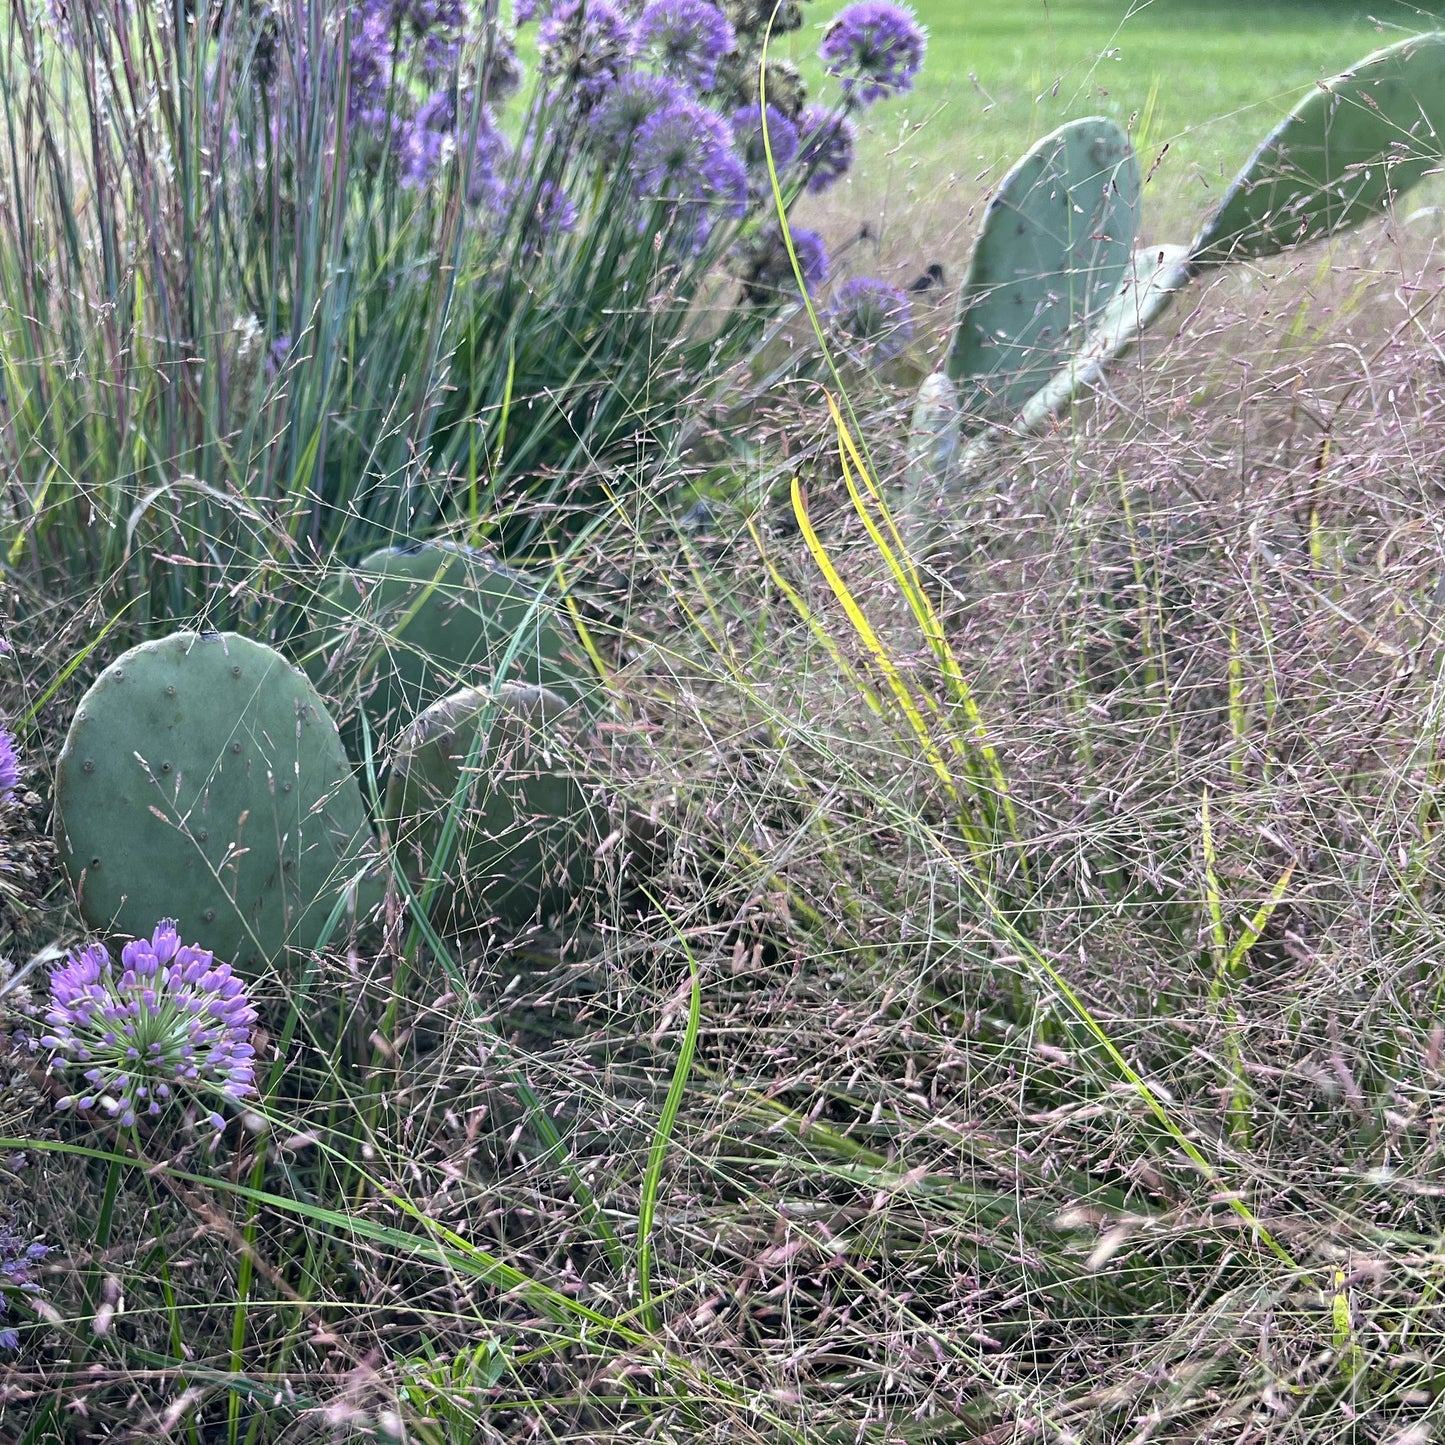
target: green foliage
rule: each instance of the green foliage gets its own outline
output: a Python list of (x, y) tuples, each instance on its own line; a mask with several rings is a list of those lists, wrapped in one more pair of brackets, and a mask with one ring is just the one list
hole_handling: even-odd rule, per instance
[[(315, 6), (316, 35), (292, 33), (311, 8), (238, 3), (209, 38), (171, 6), (122, 7), (120, 24), (95, 0), (82, 0), (61, 35), (18, 6), (0, 53), (0, 460), (11, 500), (0, 525), (3, 563), (41, 592), (90, 593), (146, 631), (204, 622), (271, 635), (278, 608), (293, 605), (296, 564), (355, 560), (385, 545), (432, 536), (450, 524), (515, 556), (567, 541), (609, 498), (646, 484), (666, 438), (689, 403), (750, 352), (771, 317), (765, 305), (700, 308), (746, 220), (729, 218), (694, 247), (689, 218), (665, 200), (639, 202), (623, 169), (600, 167), (567, 96), (536, 91), (482, 206), (462, 151), (424, 186), (407, 184), (396, 155), (349, 136), (346, 68), (309, 60), (345, 43), (344, 6)], [(579, 209), (576, 227), (546, 229), (550, 187), (564, 188)], [(479, 54), (465, 54), (460, 85), (504, 39), (493, 10)], [(300, 89), (268, 89), (259, 76), (271, 66), (306, 78)]]
[(306, 679), (272, 649), (234, 634), (179, 633), (136, 646), (106, 669), (86, 694), (74, 716), (57, 768), (55, 825), (60, 856), (75, 888), (83, 919), (96, 930), (144, 936), (161, 917), (175, 917), (182, 933), (240, 968), (278, 961), (288, 948), (310, 950), (346, 899), (364, 909), (377, 895), (368, 873), (376, 861), (362, 799), (332, 719)]
[[(943, 380), (926, 379), (915, 408), (904, 505), (916, 549), (925, 554), (985, 473), (1003, 436), (1038, 431), (1098, 381), (1202, 270), (1236, 259), (1266, 257), (1294, 244), (1333, 235), (1379, 213), (1439, 164), (1445, 115), (1445, 32), (1431, 32), (1374, 52), (1350, 70), (1318, 86), (1258, 149), (1191, 246), (1159, 245), (1132, 254), (1100, 249), (1111, 269), (1079, 267), (1057, 198), (1077, 193), (1083, 216), (1100, 214), (1109, 197), (1087, 137), (1099, 122), (1079, 121), (1044, 139), (1005, 180), (978, 239)], [(964, 447), (946, 436), (952, 424), (965, 433), (981, 410), (969, 378), (984, 373), (990, 348), (1000, 357), (1035, 357), (1042, 342), (1047, 350), (1000, 398), (1009, 414)], [(1085, 303), (1085, 323), (1062, 336), (1063, 297)], [(1049, 218), (1030, 229), (1022, 215), (1035, 198)], [(1037, 252), (1035, 274), (1022, 272), (1029, 246)], [(957, 396), (949, 396), (946, 382), (963, 380)], [(1015, 258), (1008, 247), (1011, 233), (1022, 248)]]

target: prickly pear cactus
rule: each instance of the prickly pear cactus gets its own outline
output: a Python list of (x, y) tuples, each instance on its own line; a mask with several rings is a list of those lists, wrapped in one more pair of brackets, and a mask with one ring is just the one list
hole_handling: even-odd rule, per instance
[(460, 688), (507, 679), (550, 688), (569, 703), (596, 704), (597, 680), (571, 627), (531, 580), (471, 549), (444, 544), (374, 552), (335, 580), (312, 608), (312, 637), (305, 666), (319, 691), (336, 700), (344, 716), (343, 735), (353, 758), (361, 762), (360, 719), (349, 705), (360, 694), (378, 754), (432, 703)]
[(560, 914), (586, 880), (590, 861), (605, 834), (605, 816), (588, 801), (577, 764), (584, 735), (575, 727), (576, 711), (550, 689), (505, 682), (494, 689), (465, 688), (429, 706), (402, 735), (388, 783), (385, 810), (404, 864), (424, 879), (436, 857), (448, 809), (460, 798), (458, 840), (448, 876), (436, 897), (437, 912), (449, 922), (498, 920), (513, 929)]
[(1040, 430), (1051, 418), (1100, 382), (1107, 368), (1137, 345), (1142, 333), (1159, 318), (1196, 273), (1188, 247), (1164, 243), (1136, 251), (1120, 289), (1096, 319), (1087, 339), (1051, 380), (1028, 400), (1015, 421), (1014, 432), (1024, 434)]
[(1433, 32), (1408, 39), (1367, 56), (1349, 70), (1317, 86), (1265, 140), (1233, 183), (1194, 243), (1194, 259), (1201, 265), (1272, 255), (1285, 247), (1334, 233), (1377, 214), (1426, 175), (1437, 171), (1445, 144), (1445, 34)]
[(160, 918), (175, 917), (182, 933), (240, 967), (278, 960), (287, 948), (309, 949), (344, 893), (368, 906), (380, 893), (372, 874), (377, 857), (359, 790), (331, 717), (302, 674), (271, 648), (234, 634), (181, 632), (132, 648), (102, 673), (77, 708), (58, 763), (54, 814), (57, 845), (86, 921), (96, 929), (146, 937)]
[(1116, 293), (1123, 280), (1138, 230), (1141, 181), (1137, 160), (1123, 131), (1111, 120), (1096, 117), (1072, 121), (1040, 140), (1006, 175), (990, 203), (958, 300), (957, 327), (946, 365), (947, 376), (960, 385), (960, 404), (968, 418), (1009, 417), (1050, 377), (1081, 339), (1081, 329)]

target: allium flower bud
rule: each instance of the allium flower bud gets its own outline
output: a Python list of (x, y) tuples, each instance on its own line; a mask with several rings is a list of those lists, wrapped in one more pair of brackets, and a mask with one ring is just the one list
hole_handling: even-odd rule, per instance
[[(158, 1116), (179, 1093), (219, 1093), (235, 1101), (254, 1092), (253, 1051), (250, 1040), (257, 1016), (228, 963), (215, 964), (212, 953), (197, 946), (182, 945), (173, 920), (162, 920), (149, 940), (137, 939), (123, 948), (119, 976), (105, 947), (97, 943), (68, 956), (65, 964), (51, 974), (47, 1033), (39, 1042), (54, 1051), (53, 1068), (79, 1068), (86, 1087), (61, 1101), (60, 1108), (101, 1109), (127, 1128), (141, 1115)], [(224, 1120), (214, 1112), (208, 1116), (216, 1128), (224, 1127)]]

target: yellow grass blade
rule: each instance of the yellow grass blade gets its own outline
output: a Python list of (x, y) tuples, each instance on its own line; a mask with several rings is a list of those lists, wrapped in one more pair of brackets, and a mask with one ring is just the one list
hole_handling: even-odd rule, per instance
[(951, 774), (933, 739), (921, 709), (909, 690), (892, 658), (834, 565), (811, 522), (801, 486), (795, 476), (791, 488), (793, 509), (811, 554), (848, 617), (851, 624), (881, 673), (919, 743), (927, 762), (955, 802), (961, 801)]

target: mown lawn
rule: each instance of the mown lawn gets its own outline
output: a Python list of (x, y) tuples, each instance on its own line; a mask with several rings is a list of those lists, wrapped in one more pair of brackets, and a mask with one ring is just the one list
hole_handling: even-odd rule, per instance
[[(1220, 187), (1313, 80), (1337, 72), (1376, 48), (1440, 23), (1445, 5), (1336, 0), (914, 0), (913, 7), (929, 31), (929, 55), (919, 86), (910, 96), (876, 108), (854, 181), (810, 213), (837, 239), (864, 221), (883, 236), (882, 261), (904, 267), (929, 255), (962, 261), (973, 233), (978, 203), (998, 176), (1034, 139), (1069, 118), (1102, 112), (1132, 130), (1149, 182), (1145, 228), (1153, 238), (1186, 240)], [(843, 7), (843, 0), (820, 0), (808, 8), (808, 24), (789, 47), (802, 60), (812, 56), (822, 23)], [(815, 89), (821, 79), (815, 65), (805, 65)]]

